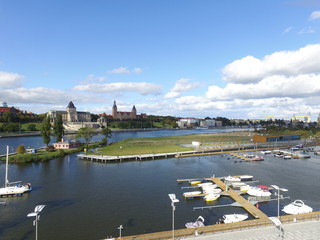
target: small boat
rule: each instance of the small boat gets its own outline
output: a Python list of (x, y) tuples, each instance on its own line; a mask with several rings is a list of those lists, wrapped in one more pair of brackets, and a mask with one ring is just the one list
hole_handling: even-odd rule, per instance
[(248, 194), (252, 196), (263, 197), (271, 196), (271, 192), (266, 189), (264, 189), (257, 187), (250, 187), (251, 188), (247, 191), (247, 195)]
[(0, 188), (0, 197), (4, 196), (17, 195), (21, 195), (24, 193), (29, 192), (33, 189), (32, 188), (30, 183), (24, 184), (20, 184), (21, 181), (13, 182), (10, 183), (8, 179), (8, 162), (9, 150), (9, 146), (7, 146), (6, 166), (5, 179), (5, 184), (3, 188)]
[(251, 157), (251, 161), (264, 161), (264, 158), (261, 156), (256, 156), (252, 158)]
[(209, 185), (205, 185), (201, 187), (202, 189), (203, 190), (211, 188), (213, 189), (218, 187), (218, 185), (216, 184), (213, 184)]
[(225, 178), (225, 181), (234, 182), (240, 182), (241, 180), (241, 178), (239, 177), (234, 177), (229, 175), (229, 176)]
[(190, 181), (191, 186), (192, 185), (196, 185), (201, 183), (203, 181), (197, 180), (193, 181)]
[(221, 196), (219, 194), (213, 193), (209, 193), (208, 195), (204, 196), (204, 200), (207, 202), (216, 200)]
[(230, 223), (243, 221), (248, 218), (248, 215), (246, 214), (227, 214), (222, 216), (221, 222), (226, 223)]
[(201, 194), (201, 191), (193, 191), (191, 192), (187, 192), (183, 193), (183, 196), (188, 198), (189, 197), (194, 197), (192, 196)]
[(305, 203), (301, 200), (295, 200), (295, 201), (285, 206), (282, 210), (283, 211), (287, 214), (295, 214), (308, 213), (313, 211), (314, 210), (310, 207), (304, 204)]
[(290, 155), (284, 155), (283, 158), (286, 159), (291, 159), (293, 157)]
[(185, 224), (186, 228), (196, 228), (205, 226), (204, 223), (205, 220), (204, 219), (202, 216), (199, 216), (196, 220), (195, 222), (189, 222)]
[(240, 176), (239, 176), (241, 180), (242, 181), (246, 181), (254, 179), (253, 178), (253, 176), (251, 175), (242, 175)]
[(233, 184), (232, 182), (232, 187), (239, 190), (241, 192), (247, 192), (251, 187), (252, 186), (245, 184), (247, 183), (241, 182), (234, 182)]
[(273, 153), (269, 150), (262, 150), (261, 153), (262, 154), (266, 155), (264, 154), (269, 154)]
[(206, 194), (215, 193), (215, 194), (223, 192), (222, 191), (222, 189), (218, 188), (208, 188), (203, 190), (204, 194)]
[(199, 187), (210, 186), (214, 184), (211, 182), (203, 182), (205, 183), (201, 183), (197, 184)]

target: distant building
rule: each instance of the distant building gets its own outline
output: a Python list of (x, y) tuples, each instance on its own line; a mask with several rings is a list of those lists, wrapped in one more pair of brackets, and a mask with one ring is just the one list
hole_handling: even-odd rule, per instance
[(199, 126), (199, 119), (195, 118), (183, 118), (176, 122), (179, 128), (187, 128)]
[(7, 103), (6, 102), (2, 102), (0, 106), (0, 115), (5, 113), (6, 112), (11, 113), (9, 114), (15, 115), (20, 112), (21, 112), (20, 110), (12, 106), (13, 107), (8, 107)]
[(278, 142), (291, 141), (295, 141), (300, 140), (300, 135), (266, 135), (262, 136), (257, 135), (253, 136), (253, 142)]
[(76, 148), (81, 146), (81, 143), (77, 141), (71, 141), (73, 140), (68, 141), (64, 141), (63, 138), (61, 142), (53, 143), (54, 148), (59, 149), (67, 149)]
[(137, 115), (137, 111), (135, 106), (133, 105), (131, 112), (119, 112), (116, 103), (116, 101), (114, 101), (114, 104), (112, 108), (112, 115), (113, 119), (117, 119), (122, 120), (131, 119), (146, 118), (147, 116), (148, 115), (141, 113), (143, 114)]
[(61, 115), (62, 117), (63, 123), (78, 122), (91, 122), (91, 115), (89, 112), (85, 112), (77, 111), (72, 101), (70, 101), (65, 111), (52, 110), (48, 112), (48, 114), (53, 122), (54, 121), (56, 120), (58, 115)]

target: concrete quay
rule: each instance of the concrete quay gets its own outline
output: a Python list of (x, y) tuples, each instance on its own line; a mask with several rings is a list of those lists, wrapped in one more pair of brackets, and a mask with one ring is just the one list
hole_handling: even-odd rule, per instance
[(293, 223), (289, 223), (282, 225), (283, 231), (283, 235), (279, 236), (280, 230), (274, 226), (254, 228), (243, 230), (238, 230), (230, 232), (219, 233), (185, 237), (186, 238), (180, 238), (178, 239), (201, 240), (262, 240), (280, 240), (278, 239), (287, 240), (320, 240), (320, 220), (313, 220), (311, 221), (297, 222)]

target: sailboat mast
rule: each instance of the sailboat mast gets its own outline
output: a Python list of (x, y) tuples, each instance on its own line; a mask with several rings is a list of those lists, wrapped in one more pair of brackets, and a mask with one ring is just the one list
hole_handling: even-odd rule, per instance
[(7, 144), (7, 149), (6, 164), (5, 179), (5, 189), (7, 187), (8, 181), (8, 159), (9, 151), (9, 147)]

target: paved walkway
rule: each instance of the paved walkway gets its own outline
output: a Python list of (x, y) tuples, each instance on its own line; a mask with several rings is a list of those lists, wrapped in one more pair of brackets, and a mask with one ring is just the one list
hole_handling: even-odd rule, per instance
[(275, 227), (263, 227), (252, 229), (230, 232), (213, 234), (211, 235), (207, 235), (197, 236), (185, 238), (181, 238), (179, 239), (198, 240), (277, 240), (281, 239), (286, 240), (320, 240), (320, 221), (306, 221), (304, 222), (300, 222), (287, 224), (283, 225), (284, 233), (283, 237), (279, 237), (279, 229)]

